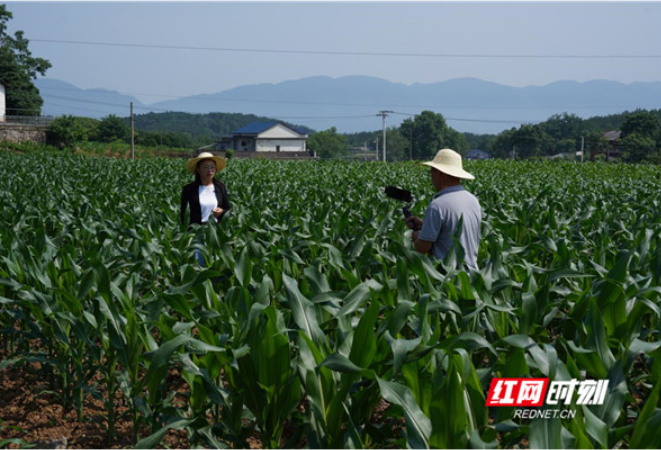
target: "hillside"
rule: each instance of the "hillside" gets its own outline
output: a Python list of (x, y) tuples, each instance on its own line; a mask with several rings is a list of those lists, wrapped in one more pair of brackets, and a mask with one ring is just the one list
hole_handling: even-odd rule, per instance
[[(229, 113), (217, 113), (197, 114), (177, 112), (152, 113), (135, 115), (135, 129), (157, 132), (186, 133), (196, 142), (212, 142), (219, 139), (223, 136), (228, 135), (237, 129), (254, 122), (268, 122), (276, 119), (251, 114)], [(304, 129), (310, 134), (313, 130), (304, 126), (287, 123), (291, 127)], [(125, 117), (128, 124), (129, 117)]]
[[(149, 113), (135, 116), (135, 129), (154, 132), (181, 133), (190, 136), (198, 147), (215, 141), (239, 128), (254, 122), (270, 121), (275, 119), (258, 116), (235, 113), (218, 113), (196, 114), (176, 112), (167, 112), (163, 113)], [(590, 129), (606, 131), (611, 130), (618, 130), (626, 118), (628, 112), (582, 119), (586, 129)], [(373, 148), (375, 139), (381, 138), (381, 129), (367, 132), (345, 133), (349, 147), (361, 147), (366, 144), (369, 148)], [(496, 134), (463, 133), (468, 141), (470, 148), (487, 148), (491, 140), (495, 139)], [(308, 127), (293, 124), (286, 124), (293, 127), (305, 129), (310, 135), (317, 131)], [(661, 118), (661, 110), (651, 110), (651, 112)], [(124, 120), (129, 124), (129, 117), (125, 116)]]

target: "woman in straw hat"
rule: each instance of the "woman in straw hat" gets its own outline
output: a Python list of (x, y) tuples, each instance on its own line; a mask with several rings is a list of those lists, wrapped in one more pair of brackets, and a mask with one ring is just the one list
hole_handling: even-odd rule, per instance
[[(461, 179), (474, 179), (474, 176), (463, 169), (461, 156), (452, 149), (441, 149), (431, 161), (423, 163), (431, 168), (431, 181), (437, 193), (427, 208), (424, 220), (415, 216), (409, 217), (406, 221), (407, 225), (413, 230), (412, 238), (416, 250), (422, 253), (429, 254), (438, 259), (444, 259), (451, 250), (456, 253), (458, 266), (462, 263), (472, 269), (477, 269), (477, 257), (480, 238), (480, 232), (482, 212), (478, 199), (472, 194), (465, 190), (461, 183)], [(464, 253), (463, 258), (459, 250), (455, 245), (455, 237), (460, 243)]]
[[(190, 206), (189, 230), (191, 224), (206, 225), (210, 223), (218, 223), (231, 207), (225, 185), (214, 177), (226, 167), (226, 160), (207, 152), (203, 152), (196, 157), (189, 159), (186, 163), (186, 167), (189, 172), (195, 175), (195, 181), (184, 186), (182, 190), (180, 220), (185, 226), (185, 213), (188, 206)], [(197, 258), (201, 265), (204, 265), (204, 259), (199, 247), (196, 252)]]

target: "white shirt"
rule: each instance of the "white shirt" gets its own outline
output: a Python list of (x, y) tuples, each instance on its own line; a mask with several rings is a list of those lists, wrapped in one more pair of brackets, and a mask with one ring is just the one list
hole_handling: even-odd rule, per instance
[(201, 222), (208, 222), (211, 218), (216, 221), (218, 220), (213, 216), (213, 211), (218, 205), (217, 199), (215, 193), (215, 188), (213, 184), (209, 186), (199, 185), (199, 199), (201, 210)]

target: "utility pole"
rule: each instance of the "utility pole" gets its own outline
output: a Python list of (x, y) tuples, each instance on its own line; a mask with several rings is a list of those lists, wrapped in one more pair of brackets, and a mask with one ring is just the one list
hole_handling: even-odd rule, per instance
[(583, 162), (584, 158), (584, 136), (581, 136), (581, 162)]
[(394, 112), (392, 111), (382, 110), (384, 111), (378, 111), (380, 112), (376, 115), (382, 117), (383, 129), (383, 162), (386, 162), (386, 117), (390, 114)]
[(131, 158), (135, 160), (134, 149), (134, 121), (133, 106), (133, 102), (131, 102), (130, 105), (131, 128)]
[(379, 140), (378, 136), (375, 141), (375, 148), (376, 158), (377, 162), (379, 158), (379, 148), (378, 146)]
[(413, 160), (412, 151), (412, 125), (409, 131), (410, 131), (410, 141), (409, 152), (410, 160)]

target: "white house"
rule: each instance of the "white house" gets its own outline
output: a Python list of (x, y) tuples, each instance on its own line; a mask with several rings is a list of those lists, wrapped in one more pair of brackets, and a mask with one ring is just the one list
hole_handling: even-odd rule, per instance
[(308, 136), (305, 131), (292, 128), (280, 122), (260, 122), (250, 124), (233, 132), (231, 136), (225, 138), (220, 142), (221, 150), (233, 149), (237, 152), (306, 152), (306, 140)]
[(0, 78), (0, 122), (5, 122), (6, 110), (5, 89), (6, 85), (4, 81)]

